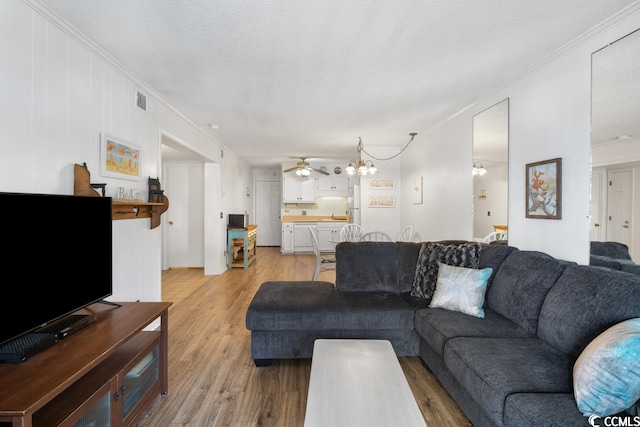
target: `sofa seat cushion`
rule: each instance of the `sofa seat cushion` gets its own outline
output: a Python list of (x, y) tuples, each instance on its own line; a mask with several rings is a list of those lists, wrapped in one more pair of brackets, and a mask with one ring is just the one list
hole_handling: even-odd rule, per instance
[(320, 330), (343, 329), (403, 329), (414, 330), (414, 309), (407, 304), (399, 294), (384, 292), (339, 292), (329, 282), (298, 282), (294, 281), (284, 282), (273, 281), (263, 283), (256, 293), (249, 306), (246, 317), (246, 327), (251, 330)]
[(507, 396), (514, 393), (572, 393), (572, 372), (573, 362), (568, 356), (537, 338), (474, 338), (460, 337), (451, 339), (445, 344), (444, 355), (445, 364), (459, 384), (483, 407), (487, 415), (497, 425), (503, 425), (504, 407)]
[(589, 426), (587, 419), (578, 411), (573, 394), (569, 393), (514, 393), (506, 397), (504, 416), (504, 426), (532, 427), (547, 426), (570, 427), (585, 427)]
[(505, 338), (530, 338), (535, 336), (494, 311), (486, 309), (484, 319), (477, 318), (458, 312), (442, 309), (427, 308), (415, 311), (415, 330), (425, 342), (441, 356), (443, 356), (445, 345), (449, 339), (460, 337), (482, 337)]

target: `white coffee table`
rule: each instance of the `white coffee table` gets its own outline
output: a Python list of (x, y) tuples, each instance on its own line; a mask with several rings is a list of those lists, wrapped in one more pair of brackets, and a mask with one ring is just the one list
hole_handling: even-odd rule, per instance
[(317, 339), (314, 346), (304, 427), (404, 426), (427, 426), (405, 377), (396, 355), (390, 342), (385, 340)]

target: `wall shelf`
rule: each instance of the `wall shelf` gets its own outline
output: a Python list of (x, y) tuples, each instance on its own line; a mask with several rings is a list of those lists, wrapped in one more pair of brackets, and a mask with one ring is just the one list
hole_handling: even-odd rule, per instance
[[(161, 215), (169, 208), (169, 200), (164, 194), (156, 194), (155, 197), (161, 197), (162, 202), (145, 202), (141, 200), (114, 200), (112, 203), (112, 219), (117, 220), (146, 218), (150, 218), (150, 229), (158, 227), (161, 223)], [(81, 196), (96, 197), (100, 197), (100, 194), (95, 187), (100, 188), (103, 195), (106, 184), (90, 184), (90, 173), (85, 165), (74, 164), (74, 195)], [(161, 191), (156, 191), (156, 193), (161, 193)]]
[(160, 225), (161, 221), (161, 215), (168, 209), (169, 203), (167, 196), (162, 196), (165, 203), (155, 203), (139, 201), (132, 201), (120, 200), (112, 202), (112, 220), (118, 220), (144, 218), (150, 218), (151, 220), (150, 228), (152, 229)]

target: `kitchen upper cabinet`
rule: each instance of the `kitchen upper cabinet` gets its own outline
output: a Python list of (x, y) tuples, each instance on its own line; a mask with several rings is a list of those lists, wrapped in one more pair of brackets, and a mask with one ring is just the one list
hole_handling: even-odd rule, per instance
[(283, 203), (316, 203), (316, 177), (308, 177), (304, 178), (289, 176), (283, 176)]
[(317, 178), (317, 196), (325, 196), (346, 197), (348, 194), (349, 182), (349, 178), (346, 176), (328, 175), (330, 176), (322, 175)]

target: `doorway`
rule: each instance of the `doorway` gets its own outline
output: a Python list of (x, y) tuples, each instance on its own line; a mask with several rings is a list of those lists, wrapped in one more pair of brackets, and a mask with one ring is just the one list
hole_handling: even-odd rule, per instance
[(162, 186), (170, 202), (168, 211), (163, 215), (162, 228), (162, 270), (173, 268), (204, 267), (204, 217), (205, 213), (204, 200), (204, 164), (207, 159), (203, 156), (189, 149), (178, 139), (161, 131)]
[(164, 186), (166, 194), (170, 195), (170, 210), (165, 214), (166, 218), (165, 232), (167, 268), (177, 268), (204, 267), (204, 165), (200, 163), (193, 162), (189, 163), (170, 161), (163, 165)]
[(281, 208), (281, 183), (278, 181), (256, 181), (255, 186), (255, 204), (256, 222), (259, 231), (257, 241), (257, 246), (281, 246), (282, 234), (281, 218), (280, 214)]
[(629, 247), (630, 251), (632, 250), (632, 225), (633, 187), (633, 169), (621, 169), (619, 170), (611, 170), (608, 174), (607, 220), (607, 240), (623, 243)]

